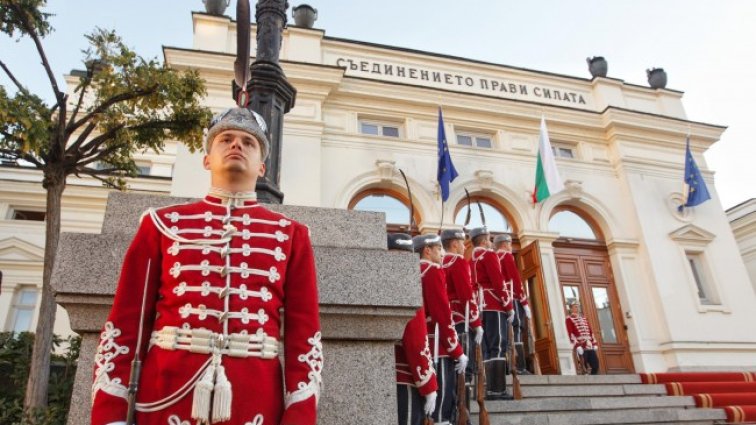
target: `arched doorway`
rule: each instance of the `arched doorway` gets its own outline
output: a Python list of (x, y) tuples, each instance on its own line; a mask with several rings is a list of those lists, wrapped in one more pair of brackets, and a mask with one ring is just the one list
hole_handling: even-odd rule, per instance
[[(516, 254), (519, 249), (519, 241), (517, 238), (517, 231), (512, 227), (514, 222), (509, 212), (493, 199), (483, 196), (475, 195), (470, 197), (469, 212), (470, 218), (467, 227), (469, 229), (483, 226), (483, 221), (480, 210), (482, 209), (486, 226), (491, 234), (492, 239), (497, 235), (505, 233), (509, 233), (513, 239), (513, 252)], [(455, 210), (454, 219), (454, 223), (460, 226), (464, 226), (467, 220), (468, 210), (468, 199), (464, 199), (457, 204)], [(470, 242), (466, 240), (466, 258), (470, 258), (472, 248)]]
[(599, 346), (599, 355), (602, 373), (617, 374), (634, 373), (634, 369), (624, 322), (624, 317), (617, 293), (605, 240), (600, 228), (589, 215), (577, 208), (570, 206), (560, 206), (555, 209), (549, 221), (549, 230), (560, 234), (559, 238), (553, 242), (557, 273), (562, 293), (562, 303), (568, 316), (568, 304), (574, 301), (580, 302), (582, 312), (591, 324)]
[(414, 211), (414, 218), (416, 227), (410, 230), (410, 203), (408, 198), (399, 192), (383, 188), (370, 188), (362, 191), (355, 195), (349, 203), (348, 209), (360, 211), (380, 212), (385, 213), (388, 233), (402, 232), (417, 235), (421, 224), (420, 216), (417, 210)]

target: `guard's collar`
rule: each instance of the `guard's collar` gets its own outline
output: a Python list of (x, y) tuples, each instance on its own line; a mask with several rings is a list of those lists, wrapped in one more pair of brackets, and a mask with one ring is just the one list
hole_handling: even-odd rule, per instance
[(232, 192), (216, 187), (211, 187), (205, 199), (206, 202), (213, 204), (226, 206), (229, 205), (236, 207), (249, 206), (257, 205), (257, 195), (255, 191), (243, 192)]

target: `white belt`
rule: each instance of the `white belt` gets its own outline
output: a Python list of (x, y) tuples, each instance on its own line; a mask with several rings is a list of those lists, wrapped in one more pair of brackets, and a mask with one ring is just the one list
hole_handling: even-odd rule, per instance
[(180, 350), (203, 354), (219, 354), (242, 358), (255, 357), (265, 359), (273, 359), (278, 357), (278, 341), (273, 337), (267, 335), (260, 329), (254, 334), (233, 333), (226, 336), (206, 329), (187, 329), (171, 326), (167, 326), (151, 334), (150, 345), (155, 345), (163, 349), (172, 351)]

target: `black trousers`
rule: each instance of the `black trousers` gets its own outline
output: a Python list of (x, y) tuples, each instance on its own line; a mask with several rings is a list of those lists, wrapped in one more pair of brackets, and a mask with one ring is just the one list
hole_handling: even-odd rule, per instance
[(416, 387), (404, 384), (397, 384), (398, 416), (398, 425), (422, 425), (424, 417), (423, 406), (424, 408), (424, 398), (420, 396), (420, 395)]
[(508, 349), (508, 329), (507, 314), (503, 312), (493, 311), (483, 311), (483, 318), (484, 335), (483, 342), (483, 357), (485, 361), (501, 359), (506, 361)]
[(523, 333), (527, 334), (528, 319), (527, 319), (524, 308), (519, 301), (515, 300), (514, 303), (515, 308), (514, 309), (515, 314), (513, 324), (512, 322), (515, 348), (517, 351), (517, 369), (520, 370), (526, 369), (526, 356), (527, 354), (524, 346), (522, 337)]
[(508, 355), (508, 330), (507, 313), (495, 311), (483, 311), (484, 336), (483, 341), (483, 355), (486, 373), (486, 398), (492, 398), (502, 397), (507, 394), (506, 382)]
[(434, 423), (450, 423), (455, 416), (456, 402), (455, 385), (456, 387), (456, 373), (454, 369), (454, 360), (449, 357), (440, 357), (436, 366), (436, 370), (438, 385), (436, 404), (436, 408), (432, 416)]
[(592, 349), (584, 349), (583, 357), (586, 362), (591, 368), (591, 375), (595, 375), (599, 374), (599, 361), (598, 356), (596, 351)]

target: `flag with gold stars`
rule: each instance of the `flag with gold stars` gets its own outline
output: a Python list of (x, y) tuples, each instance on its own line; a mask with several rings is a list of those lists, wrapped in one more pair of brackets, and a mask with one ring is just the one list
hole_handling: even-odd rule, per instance
[(450, 183), (459, 175), (454, 167), (451, 159), (445, 132), (441, 107), (439, 107), (438, 134), (438, 160), (437, 179), (441, 189), (442, 202), (446, 202), (449, 197), (449, 191)]
[(684, 189), (683, 193), (685, 198), (684, 204), (679, 208), (696, 206), (711, 198), (705, 182), (697, 165), (692, 155), (690, 148), (690, 140), (688, 136), (686, 140), (685, 171), (684, 184)]

